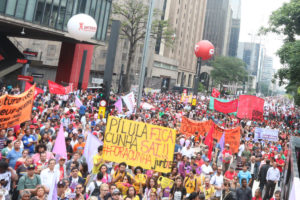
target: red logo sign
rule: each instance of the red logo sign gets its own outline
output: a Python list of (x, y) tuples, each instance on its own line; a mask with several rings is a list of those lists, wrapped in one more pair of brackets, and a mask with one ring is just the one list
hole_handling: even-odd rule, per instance
[(79, 30), (84, 30), (84, 23), (83, 22), (79, 22)]
[(21, 80), (31, 82), (33, 81), (33, 77), (32, 76), (28, 76), (18, 75), (18, 80)]

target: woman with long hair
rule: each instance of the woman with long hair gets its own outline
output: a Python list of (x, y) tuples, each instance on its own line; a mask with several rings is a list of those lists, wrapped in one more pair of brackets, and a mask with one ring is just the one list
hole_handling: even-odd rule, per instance
[(24, 164), (25, 161), (29, 154), (29, 150), (28, 149), (24, 149), (22, 152), (22, 157), (18, 158), (18, 160), (16, 162), (15, 166), (15, 170), (18, 169), (19, 166), (23, 164)]
[(150, 177), (152, 178), (149, 178), (147, 182), (146, 187), (144, 194), (144, 198), (142, 199), (149, 200), (150, 200), (150, 194), (151, 194), (154, 189), (157, 195), (156, 196), (158, 197), (160, 193), (161, 189), (159, 188), (158, 188), (156, 179), (154, 177)]
[(124, 199), (128, 197), (132, 200), (140, 200), (140, 198), (137, 193), (135, 189), (135, 187), (131, 186), (130, 186), (127, 191), (127, 193), (125, 197), (124, 195)]
[(105, 183), (110, 184), (112, 180), (111, 175), (108, 173), (107, 172), (108, 169), (106, 165), (104, 164), (103, 163), (100, 167), (100, 172), (102, 172), (103, 176), (102, 180), (100, 181), (103, 183)]
[(170, 199), (179, 200), (181, 200), (185, 198), (186, 194), (186, 190), (184, 186), (183, 185), (183, 181), (181, 177), (179, 176), (177, 176), (175, 180), (175, 183), (172, 188), (170, 194)]
[(225, 200), (234, 200), (234, 195), (232, 191), (230, 189), (230, 184), (229, 182), (225, 182), (224, 184), (224, 188), (222, 192), (222, 199)]
[(131, 188), (133, 180), (130, 175), (126, 174), (123, 178), (121, 182), (117, 182), (116, 184), (118, 189), (121, 191), (122, 195), (126, 195), (126, 194), (128, 190), (130, 186)]
[(80, 164), (79, 168), (80, 174), (81, 172), (82, 177), (85, 181), (85, 183), (86, 183), (89, 176), (88, 167), (87, 163), (84, 162)]
[(146, 182), (146, 176), (147, 175), (143, 174), (143, 169), (139, 166), (135, 168), (133, 174), (134, 172), (134, 179), (133, 186), (135, 189), (137, 194), (142, 194), (143, 192), (143, 187), (145, 186)]

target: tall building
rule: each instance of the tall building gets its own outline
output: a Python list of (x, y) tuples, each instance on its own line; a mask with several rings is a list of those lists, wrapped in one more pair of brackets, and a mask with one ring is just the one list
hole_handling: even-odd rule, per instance
[[(171, 48), (166, 46), (160, 42), (160, 46), (156, 45), (156, 51), (157, 53), (154, 57), (154, 64), (150, 76), (158, 76), (154, 74), (161, 70), (161, 75), (161, 77), (166, 76), (167, 70), (172, 72), (170, 77), (177, 86), (193, 87), (194, 77), (196, 73), (196, 64), (197, 60), (194, 53), (194, 48), (196, 43), (203, 39), (203, 35), (206, 12), (206, 6), (209, 1), (205, 0), (198, 0), (191, 3), (189, 1), (165, 0), (163, 12), (164, 20), (168, 20), (170, 25), (175, 30), (175, 45)], [(176, 76), (173, 78), (175, 72)], [(162, 66), (164, 68), (162, 72)]]
[(249, 74), (256, 77), (258, 73), (259, 68), (260, 50), (260, 46), (262, 46), (258, 43), (254, 43), (240, 42), (238, 48), (237, 57), (243, 60), (246, 64), (246, 68)]
[(273, 58), (270, 56), (265, 56), (263, 64), (262, 72), (262, 76), (260, 77), (262, 77), (261, 81), (265, 83), (270, 84), (271, 81), (273, 77), (275, 70), (274, 72), (273, 65)]
[(227, 55), (227, 51), (229, 43), (231, 26), (231, 21), (230, 23), (232, 14), (231, 13), (231, 8), (229, 2), (229, 0), (208, 0), (207, 3), (205, 22), (204, 30), (203, 39), (208, 40), (215, 46), (215, 55)]
[(232, 9), (233, 14), (232, 15), (231, 31), (230, 38), (228, 54), (230, 56), (235, 57), (237, 56), (237, 52), (238, 46), (240, 29), (241, 15), (241, 0), (230, 0), (230, 4)]

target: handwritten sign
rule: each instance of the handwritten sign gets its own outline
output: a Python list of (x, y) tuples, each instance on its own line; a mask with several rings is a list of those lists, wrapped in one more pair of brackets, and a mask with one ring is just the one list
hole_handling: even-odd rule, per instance
[(140, 122), (113, 117), (109, 116), (108, 120), (104, 140), (103, 152), (104, 160), (120, 163), (121, 162), (125, 162), (129, 165), (134, 166), (140, 166), (146, 169), (167, 173), (171, 171), (173, 161), (176, 133), (174, 129), (167, 128)]
[(12, 127), (25, 121), (26, 121), (30, 120), (31, 116), (32, 107), (34, 99), (35, 91), (35, 85), (23, 93), (19, 95), (5, 95), (0, 97), (0, 129)]
[(278, 141), (278, 130), (276, 129), (272, 129), (260, 128), (256, 127), (255, 129), (254, 138), (256, 140), (261, 139), (271, 141)]
[(207, 133), (209, 131), (212, 124), (212, 121), (206, 121), (202, 122), (189, 119), (183, 116), (180, 128), (180, 133), (184, 134), (187, 136), (195, 136), (195, 133), (198, 132), (198, 135), (204, 136), (206, 132)]

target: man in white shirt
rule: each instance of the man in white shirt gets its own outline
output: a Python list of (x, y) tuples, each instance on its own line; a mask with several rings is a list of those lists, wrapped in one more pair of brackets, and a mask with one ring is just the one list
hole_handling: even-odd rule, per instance
[(223, 179), (223, 175), (221, 174), (222, 172), (222, 167), (218, 167), (217, 171), (217, 175), (216, 173), (212, 178), (210, 182), (211, 186), (212, 184), (216, 190), (215, 196), (219, 198), (221, 197), (222, 191)]
[(195, 156), (194, 150), (191, 148), (191, 142), (188, 146), (187, 144), (187, 147), (183, 147), (181, 151), (179, 152), (183, 155), (181, 156), (185, 156), (189, 158), (189, 159), (193, 156)]
[(55, 169), (56, 160), (54, 159), (50, 159), (48, 163), (48, 168), (45, 169), (41, 171), (40, 177), (41, 179), (41, 184), (46, 187), (50, 191), (49, 194), (52, 194), (53, 190), (55, 186), (55, 182), (57, 183), (59, 180), (59, 171)]
[(239, 150), (238, 154), (239, 160), (242, 155), (242, 153), (245, 149), (245, 144), (244, 143), (246, 142), (242, 141), (241, 142), (241, 143), (238, 150)]
[(209, 165), (209, 159), (208, 158), (204, 158), (205, 164), (202, 165), (201, 168), (202, 173), (206, 176), (207, 176), (213, 173), (212, 167)]
[(275, 162), (273, 162), (273, 167), (270, 167), (267, 172), (266, 180), (267, 180), (266, 192), (264, 198), (264, 200), (269, 199), (272, 197), (275, 189), (275, 187), (280, 178), (280, 172), (278, 168), (277, 167), (277, 163)]

